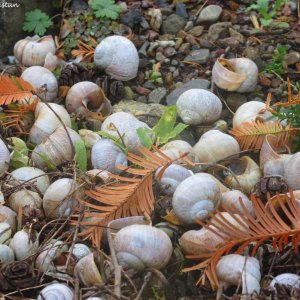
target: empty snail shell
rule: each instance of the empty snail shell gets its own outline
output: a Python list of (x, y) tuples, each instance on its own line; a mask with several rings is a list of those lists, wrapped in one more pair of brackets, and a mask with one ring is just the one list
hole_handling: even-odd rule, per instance
[(15, 259), (13, 250), (8, 246), (6, 245), (0, 244), (0, 264), (8, 263), (14, 261)]
[(18, 61), (22, 64), (26, 66), (43, 66), (46, 58), (47, 54), (50, 53), (54, 55), (56, 50), (55, 43), (51, 35), (40, 37), (36, 36), (32, 37), (28, 37), (17, 42), (14, 47), (13, 52), (14, 50), (14, 55)]
[(183, 160), (178, 158), (184, 154), (189, 154), (192, 150), (192, 146), (188, 143), (186, 141), (180, 140), (175, 140), (167, 143), (159, 149), (163, 152), (163, 153), (173, 160), (178, 164), (183, 162)]
[(10, 154), (8, 149), (4, 142), (0, 138), (0, 178), (6, 174), (4, 173), (8, 170), (9, 166), (10, 158)]
[(11, 237), (12, 233), (12, 232), (11, 228), (9, 224), (5, 222), (0, 222), (0, 244), (7, 244)]
[(9, 224), (11, 228), (12, 232), (15, 232), (17, 227), (17, 215), (13, 210), (6, 206), (2, 205), (0, 207), (0, 222), (4, 222)]
[(16, 186), (22, 183), (23, 184), (27, 184), (31, 186), (33, 185), (32, 190), (40, 192), (42, 194), (44, 194), (47, 188), (49, 187), (50, 183), (48, 175), (40, 169), (32, 167), (22, 167), (17, 169), (10, 173), (9, 179), (8, 183), (13, 186)]
[(74, 156), (73, 150), (70, 143), (69, 136), (71, 140), (74, 147), (76, 142), (81, 140), (80, 136), (73, 130), (67, 127), (68, 135), (64, 127), (59, 127), (47, 138), (34, 148), (31, 158), (35, 165), (40, 168), (44, 169), (43, 168), (47, 167), (47, 161), (55, 166), (57, 166), (66, 161), (71, 161)]
[(240, 199), (249, 213), (254, 216), (254, 212), (252, 203), (249, 199), (245, 194), (238, 190), (233, 190), (222, 193), (222, 198), (221, 207), (225, 206), (233, 209), (233, 212), (239, 213), (239, 214), (243, 215), (245, 214), (241, 204), (240, 203)]
[(29, 190), (23, 189), (18, 191), (11, 194), (7, 202), (8, 206), (12, 209), (17, 213), (19, 212), (19, 208), (24, 208), (22, 207), (28, 206), (34, 208), (41, 208), (42, 206), (42, 200), (39, 194)]
[(140, 270), (146, 267), (150, 267), (160, 269), (164, 267), (170, 260), (173, 250), (172, 244), (170, 239), (166, 233), (154, 227), (143, 225), (130, 225), (120, 230), (116, 235), (114, 240), (114, 244), (118, 261), (121, 265), (133, 268), (133, 269)]
[(88, 287), (92, 286), (96, 284), (100, 284), (102, 283), (102, 279), (97, 265), (95, 262), (94, 254), (90, 253), (79, 260), (75, 266), (74, 272), (75, 276), (77, 276), (84, 285)]
[[(179, 184), (185, 179), (193, 175), (193, 172), (187, 169), (180, 165), (175, 164), (171, 164), (168, 168), (165, 169), (161, 178), (159, 182), (160, 187), (165, 194), (172, 195), (176, 189)], [(161, 166), (156, 172), (155, 174), (156, 180), (159, 175), (161, 170), (163, 170)]]
[(45, 287), (39, 294), (37, 298), (37, 300), (73, 300), (75, 295), (73, 289), (64, 284), (58, 283), (52, 283)]
[(28, 68), (22, 73), (21, 78), (30, 83), (33, 87), (37, 89), (43, 87), (41, 86), (46, 86), (46, 93), (45, 98), (46, 102), (52, 102), (56, 99), (58, 91), (58, 84), (56, 79), (52, 72), (50, 71), (46, 68), (38, 66), (34, 66)]
[(17, 260), (22, 260), (28, 257), (33, 254), (36, 250), (38, 246), (38, 240), (34, 241), (35, 238), (36, 240), (37, 235), (36, 231), (30, 232), (24, 228), (23, 230), (16, 232), (13, 237), (11, 241), (9, 246), (14, 252), (15, 256)]
[(288, 158), (284, 163), (284, 178), (286, 181), (289, 187), (294, 190), (299, 190), (300, 188), (300, 180), (299, 176), (300, 162), (300, 152), (297, 152)]
[(209, 212), (213, 212), (219, 205), (221, 203), (222, 197), (220, 189), (216, 181), (213, 180), (208, 174), (202, 173), (198, 173), (186, 179), (180, 183), (174, 193), (172, 201), (172, 205), (175, 213), (182, 222), (188, 224), (192, 224), (196, 222), (196, 219), (204, 220), (209, 217)]
[(213, 163), (234, 155), (238, 154), (240, 150), (239, 144), (233, 137), (218, 130), (210, 130), (203, 134), (195, 146), (193, 147), (192, 154), (197, 162), (206, 163)]
[(106, 98), (104, 93), (102, 89), (96, 84), (92, 82), (88, 81), (83, 81), (75, 84), (70, 88), (66, 97), (66, 107), (69, 113), (77, 112), (88, 118), (94, 119), (98, 119), (102, 120), (103, 118), (111, 113), (111, 106), (110, 101)]
[(219, 118), (221, 114), (222, 110), (222, 104), (219, 98), (215, 95), (209, 91), (202, 89), (191, 89), (186, 91), (180, 95), (176, 104), (180, 118), (182, 119), (184, 123), (191, 125), (207, 124), (211, 124)]
[(290, 273), (283, 273), (273, 278), (273, 279), (270, 284), (270, 287), (274, 289), (276, 284), (283, 285), (288, 288), (299, 289), (300, 287), (300, 276), (296, 274)]
[(212, 79), (215, 84), (222, 89), (229, 91), (246, 92), (253, 92), (257, 84), (258, 74), (258, 68), (256, 64), (251, 60), (247, 58), (239, 58), (229, 59), (219, 58), (215, 63), (212, 70)]
[(268, 111), (266, 111), (266, 104), (262, 102), (256, 101), (250, 101), (241, 105), (237, 110), (234, 115), (233, 120), (233, 127), (235, 127), (239, 126), (243, 123), (253, 121), (257, 119), (264, 121), (265, 120), (272, 117), (272, 113)]
[(136, 131), (139, 128), (149, 128), (148, 125), (140, 121), (132, 115), (128, 113), (122, 112), (118, 112), (113, 114), (106, 118), (101, 127), (101, 130), (112, 135), (117, 137), (122, 136), (126, 147), (133, 152), (138, 152), (138, 149), (143, 146)]
[(53, 219), (59, 218), (63, 217), (64, 218), (69, 216), (72, 212), (78, 203), (79, 199), (83, 198), (83, 192), (82, 188), (80, 188), (78, 183), (74, 180), (69, 178), (61, 178), (52, 183), (46, 191), (43, 198), (43, 208), (45, 212), (46, 217)]
[(76, 243), (73, 248), (72, 254), (73, 253), (78, 259), (80, 259), (90, 254), (91, 252), (91, 251), (88, 246), (87, 246), (84, 244), (80, 243)]
[(120, 36), (110, 36), (102, 40), (95, 50), (94, 59), (95, 64), (102, 69), (109, 75), (110, 75), (118, 80), (125, 81), (131, 80), (136, 77), (138, 69), (139, 62), (139, 58), (138, 53), (133, 43), (128, 39), (124, 37)]
[(217, 300), (221, 298), (223, 288), (227, 288), (228, 286), (233, 285), (238, 286), (241, 282), (242, 286), (242, 294), (252, 294), (255, 290), (258, 294), (260, 291), (260, 281), (261, 277), (259, 261), (253, 257), (246, 257), (241, 255), (235, 254), (228, 254), (230, 255), (223, 256), (217, 264), (216, 269), (216, 273), (220, 284), (217, 296)]
[(91, 152), (91, 160), (93, 167), (99, 169), (106, 170), (113, 173), (119, 174), (122, 171), (118, 167), (118, 165), (122, 165), (127, 166), (127, 157), (125, 153), (111, 140), (107, 139), (102, 139), (95, 143)]
[(235, 177), (231, 172), (226, 173), (225, 180), (225, 184), (231, 188), (236, 189), (241, 189), (241, 191), (247, 194), (250, 194), (254, 187), (257, 182), (261, 179), (262, 175), (261, 171), (258, 165), (248, 156), (244, 156), (239, 159), (235, 161), (228, 166), (235, 175)]
[(90, 130), (86, 129), (81, 129), (78, 131), (81, 138), (84, 142), (87, 149), (88, 148), (89, 149), (93, 147), (93, 145), (101, 139), (101, 137), (96, 133)]
[[(68, 113), (64, 107), (55, 103), (51, 103), (47, 104), (39, 102), (36, 107), (35, 112), (35, 122), (32, 127), (29, 134), (30, 140), (32, 143), (37, 144), (41, 143), (43, 139), (47, 138), (50, 134), (54, 132), (57, 128), (62, 126), (62, 122), (66, 127), (71, 127), (71, 119)], [(55, 115), (58, 114), (59, 118)]]

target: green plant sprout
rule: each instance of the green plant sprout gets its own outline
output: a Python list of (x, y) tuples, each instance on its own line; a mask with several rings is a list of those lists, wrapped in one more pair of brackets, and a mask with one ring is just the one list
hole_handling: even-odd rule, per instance
[(151, 81), (152, 83), (157, 84), (161, 84), (163, 83), (161, 71), (160, 73), (159, 70), (160, 64), (154, 64), (152, 68), (152, 70), (146, 71), (146, 79)]
[(276, 49), (275, 52), (275, 54), (271, 63), (267, 64), (264, 68), (264, 72), (273, 73), (274, 73), (281, 76), (281, 75), (285, 74), (286, 70), (286, 67), (285, 56), (287, 52), (287, 46), (279, 44)]

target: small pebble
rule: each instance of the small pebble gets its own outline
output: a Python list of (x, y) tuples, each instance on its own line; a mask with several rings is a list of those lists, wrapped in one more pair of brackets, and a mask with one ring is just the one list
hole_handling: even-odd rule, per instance
[(209, 5), (203, 9), (200, 14), (197, 20), (197, 24), (205, 22), (213, 22), (217, 21), (222, 13), (223, 9), (219, 6), (215, 5)]

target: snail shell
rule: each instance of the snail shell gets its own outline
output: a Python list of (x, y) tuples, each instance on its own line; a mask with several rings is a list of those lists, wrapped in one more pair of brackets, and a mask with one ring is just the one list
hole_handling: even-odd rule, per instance
[(300, 188), (300, 180), (299, 176), (300, 164), (300, 152), (298, 152), (296, 153), (288, 158), (288, 159), (284, 161), (284, 177), (289, 187), (293, 190), (299, 190)]
[(192, 146), (188, 143), (186, 141), (180, 140), (175, 140), (167, 143), (159, 149), (163, 152), (163, 153), (173, 160), (177, 160), (173, 163), (178, 164), (184, 162), (183, 159), (178, 159), (180, 156), (186, 153), (190, 153), (192, 150)]
[(43, 87), (41, 86), (46, 86), (46, 90), (47, 90), (45, 98), (46, 102), (52, 102), (57, 98), (58, 88), (58, 84), (56, 79), (52, 72), (50, 71), (46, 68), (38, 66), (34, 66), (28, 68), (22, 73), (21, 78), (28, 82), (36, 89)]
[(88, 287), (92, 286), (96, 284), (100, 284), (103, 282), (99, 271), (94, 259), (94, 255), (95, 254), (91, 253), (79, 260), (75, 266), (74, 273), (76, 277), (78, 277), (83, 284)]
[(273, 116), (271, 112), (267, 111), (265, 111), (266, 107), (266, 104), (262, 102), (256, 101), (250, 101), (241, 105), (237, 110), (234, 115), (233, 120), (233, 128), (241, 125), (242, 123), (247, 122), (253, 121), (257, 119), (259, 119), (263, 121)]
[(96, 84), (92, 82), (87, 81), (83, 81), (75, 84), (70, 88), (66, 97), (66, 107), (69, 113), (77, 112), (88, 118), (100, 119), (110, 114), (112, 109), (110, 102), (106, 97), (102, 89)]
[[(172, 195), (175, 191), (178, 185), (184, 180), (189, 177), (193, 175), (193, 172), (187, 169), (182, 166), (174, 164), (172, 164), (167, 168), (165, 169), (160, 181), (159, 184), (160, 187), (165, 194)], [(156, 179), (162, 169), (162, 167), (156, 171), (155, 175)]]
[(18, 61), (22, 64), (26, 66), (43, 66), (45, 62), (45, 59), (48, 53), (50, 53), (54, 55), (56, 50), (55, 43), (51, 35), (50, 35), (39, 38), (38, 36), (28, 37), (17, 42), (14, 47), (13, 52), (14, 50), (14, 55)]
[(12, 209), (17, 213), (19, 212), (19, 208), (22, 208), (26, 206), (29, 206), (33, 208), (41, 208), (42, 206), (42, 200), (38, 193), (29, 190), (23, 189), (18, 191), (11, 194), (7, 202), (8, 206)]
[(0, 247), (0, 264), (8, 263), (14, 261), (15, 259), (13, 250), (8, 246), (6, 245), (1, 244)]
[(233, 137), (218, 130), (210, 130), (203, 134), (197, 143), (193, 148), (192, 155), (194, 155), (197, 162), (208, 163), (212, 163), (217, 162), (228, 157), (238, 154), (240, 150), (239, 144)]
[(143, 225), (130, 225), (120, 230), (116, 235), (114, 240), (114, 244), (118, 261), (121, 265), (133, 268), (133, 269), (140, 270), (146, 267), (150, 267), (160, 269), (164, 267), (170, 260), (173, 250), (172, 244), (170, 239), (166, 233), (154, 227)]
[[(250, 194), (254, 187), (257, 182), (261, 179), (262, 175), (261, 171), (258, 165), (248, 156), (243, 156), (238, 160), (234, 162), (228, 166), (233, 172), (236, 176), (234, 178), (233, 174), (228, 172), (225, 178), (225, 184), (231, 188), (236, 189), (241, 188), (242, 192), (247, 193), (245, 194)], [(238, 181), (237, 183), (236, 178)]]
[(84, 245), (86, 244), (76, 243), (73, 248), (73, 249), (72, 253), (79, 259), (80, 259), (90, 254), (91, 252), (91, 251), (88, 246)]
[(221, 202), (222, 198), (221, 192), (219, 187), (215, 180), (212, 179), (208, 174), (202, 173), (198, 173), (186, 179), (180, 183), (174, 193), (172, 201), (172, 205), (175, 213), (182, 222), (186, 224), (192, 224), (196, 222), (196, 219), (204, 220), (209, 217), (209, 212), (213, 212), (218, 207)]
[(8, 149), (4, 142), (0, 138), (0, 178), (6, 174), (4, 173), (8, 170), (9, 166), (10, 158), (10, 154)]
[(81, 129), (78, 131), (81, 138), (84, 142), (87, 149), (88, 148), (89, 149), (93, 147), (95, 143), (99, 141), (101, 138), (98, 134), (90, 130), (85, 129)]
[(0, 222), (4, 222), (9, 224), (13, 232), (15, 232), (17, 227), (17, 219), (16, 221), (17, 214), (12, 210), (9, 207), (1, 205), (0, 208)]
[(79, 186), (79, 185), (75, 180), (68, 178), (62, 178), (52, 183), (46, 191), (43, 198), (43, 207), (46, 217), (52, 219), (63, 218), (67, 217), (71, 214), (73, 210), (78, 204), (78, 199), (82, 199), (84, 195), (83, 190)]
[(284, 285), (285, 286), (289, 288), (298, 289), (300, 288), (300, 276), (292, 273), (283, 273), (273, 278), (273, 279), (270, 284), (270, 286), (273, 290), (274, 289), (276, 284)]
[(191, 125), (207, 124), (211, 124), (219, 118), (221, 114), (222, 110), (222, 104), (219, 98), (215, 95), (209, 91), (202, 89), (190, 89), (180, 95), (176, 104), (180, 118), (182, 119), (184, 123)]
[(94, 145), (91, 152), (91, 160), (93, 168), (104, 170), (117, 174), (118, 174), (122, 171), (118, 167), (118, 165), (122, 165), (127, 166), (127, 157), (125, 153), (111, 140), (107, 139), (102, 139), (97, 142)]
[[(74, 156), (73, 150), (70, 144), (70, 141), (65, 129), (63, 127), (59, 127), (46, 139), (34, 148), (31, 158), (36, 166), (43, 169), (43, 168), (47, 167), (47, 161), (45, 161), (45, 157), (49, 162), (55, 166), (57, 166), (62, 163), (66, 161), (71, 161)], [(67, 128), (70, 137), (73, 145), (74, 146), (77, 141), (81, 140), (80, 136), (73, 130), (69, 128)]]
[(52, 283), (44, 288), (39, 294), (37, 298), (37, 300), (73, 300), (75, 296), (73, 289), (69, 288), (67, 285), (58, 283)]
[(5, 222), (0, 222), (0, 244), (7, 244), (11, 237), (12, 233), (12, 232), (11, 228), (9, 224)]
[(38, 190), (41, 194), (44, 194), (47, 188), (49, 187), (50, 183), (48, 175), (40, 169), (32, 167), (22, 167), (17, 169), (10, 173), (9, 180), (9, 184), (13, 186), (17, 186), (22, 183), (30, 184), (35, 186), (31, 189), (34, 191)]
[(96, 47), (94, 57), (94, 61), (96, 65), (102, 69), (109, 75), (110, 75), (118, 80), (127, 81), (136, 77), (138, 69), (139, 62), (139, 58), (138, 53), (133, 43), (128, 39), (124, 37), (120, 36), (110, 36), (102, 40), (100, 44)]
[(229, 91), (234, 91), (243, 93), (246, 92), (250, 92), (254, 91), (257, 84), (258, 74), (258, 69), (256, 64), (251, 60), (247, 58), (239, 58), (229, 59), (219, 58), (215, 63), (212, 70), (212, 79), (215, 84), (222, 89)]
[(241, 255), (235, 254), (229, 254), (221, 258), (216, 267), (216, 273), (220, 284), (217, 296), (217, 300), (221, 298), (222, 290), (230, 285), (238, 286), (242, 279), (242, 294), (252, 294), (255, 290), (258, 294), (260, 291), (260, 281), (261, 277), (259, 261), (253, 257), (246, 257)]
[[(51, 109), (44, 103), (39, 102), (36, 107), (35, 112), (35, 122), (32, 127), (29, 134), (30, 140), (32, 143), (37, 144), (41, 143), (43, 139), (47, 138), (50, 134), (54, 132), (57, 128), (62, 126), (62, 122), (67, 127), (71, 127), (71, 119), (68, 113), (64, 107), (55, 103), (51, 103), (47, 104), (51, 107)], [(56, 116), (52, 110), (54, 110), (56, 114), (60, 117), (60, 119)]]
[(149, 128), (148, 125), (140, 121), (132, 115), (128, 113), (122, 112), (117, 112), (106, 118), (101, 127), (101, 130), (107, 133), (117, 137), (123, 136), (123, 140), (128, 150), (134, 152), (138, 152), (138, 149), (143, 146), (136, 131), (139, 128)]

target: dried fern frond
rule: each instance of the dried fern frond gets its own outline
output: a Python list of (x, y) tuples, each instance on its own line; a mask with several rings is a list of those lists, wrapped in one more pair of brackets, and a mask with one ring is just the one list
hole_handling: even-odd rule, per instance
[(0, 105), (7, 105), (9, 104), (17, 101), (28, 100), (33, 96), (32, 91), (34, 91), (34, 89), (32, 85), (26, 81), (19, 77), (9, 77), (4, 75), (0, 75)]
[(161, 167), (166, 167), (175, 162), (155, 147), (153, 147), (157, 154), (152, 153), (149, 149), (143, 148), (139, 150), (143, 157), (137, 155), (130, 152), (127, 157), (128, 161), (136, 166), (132, 167), (119, 166), (129, 177), (111, 174), (111, 178), (115, 179), (115, 181), (106, 185), (96, 187), (91, 190), (87, 190), (86, 194), (90, 199), (80, 201), (86, 208), (84, 215), (84, 220), (80, 223), (85, 229), (78, 235), (85, 239), (90, 239), (95, 247), (100, 247), (101, 238), (104, 228), (111, 220), (123, 217), (142, 215), (148, 216), (153, 212), (155, 200), (153, 190), (153, 172)]
[[(265, 208), (262, 200), (252, 194), (251, 199), (256, 217), (256, 219), (250, 214), (241, 200), (240, 203), (243, 209), (244, 215), (240, 214), (236, 216), (234, 210), (230, 207), (223, 207), (241, 226), (244, 222), (247, 226), (244, 225), (240, 228), (226, 221), (219, 211), (215, 214), (211, 214), (212, 221), (203, 222), (198, 221), (199, 224), (212, 231), (210, 225), (217, 227), (220, 233), (216, 233), (219, 235), (225, 234), (234, 238), (228, 239), (224, 241), (223, 245), (217, 248), (212, 252), (210, 257), (204, 261), (192, 267), (184, 269), (184, 272), (196, 270), (202, 270), (203, 272), (197, 284), (204, 284), (207, 277), (213, 289), (218, 287), (218, 281), (216, 273), (216, 266), (221, 257), (231, 252), (242, 254), (245, 249), (251, 243), (255, 243), (251, 255), (255, 255), (260, 245), (265, 242), (270, 242), (274, 249), (283, 250), (284, 246), (291, 242), (294, 251), (298, 253), (298, 246), (300, 239), (300, 209), (297, 204), (292, 192), (288, 194), (275, 196), (281, 199), (277, 201), (272, 200), (268, 194), (268, 208)], [(284, 219), (279, 215), (275, 208), (278, 203), (285, 217)], [(187, 256), (190, 258), (208, 258), (206, 253), (206, 257), (196, 256)], [(236, 250), (232, 251), (234, 247)], [(282, 201), (283, 197), (285, 201)]]
[(94, 53), (97, 46), (97, 43), (93, 38), (89, 37), (90, 41), (93, 46), (91, 46), (85, 43), (80, 40), (78, 41), (77, 46), (79, 49), (72, 50), (71, 54), (76, 58), (81, 56), (82, 57), (82, 61), (89, 61), (89, 62), (93, 60)]
[(291, 136), (295, 134), (296, 130), (295, 128), (292, 128), (290, 124), (284, 127), (279, 121), (274, 121), (262, 122), (258, 120), (254, 120), (256, 121), (246, 122), (236, 127), (229, 131), (231, 135), (233, 135), (239, 143), (242, 150), (247, 150), (251, 149), (256, 150), (260, 150), (262, 146), (265, 136), (269, 134), (275, 135), (279, 139), (278, 146), (280, 147), (288, 143)]

